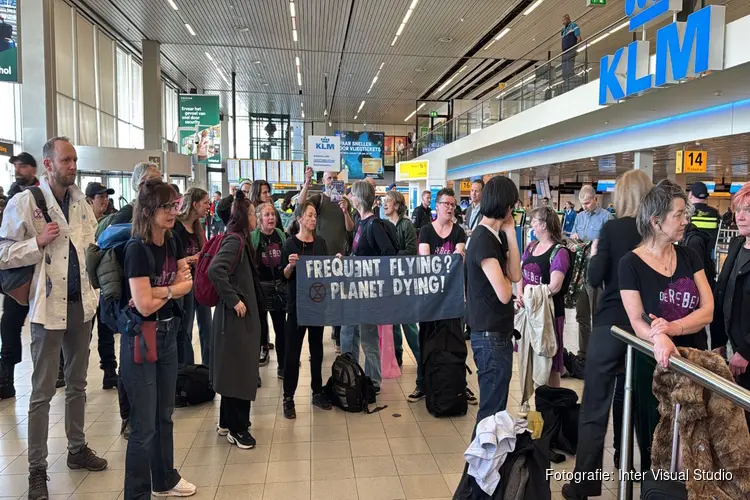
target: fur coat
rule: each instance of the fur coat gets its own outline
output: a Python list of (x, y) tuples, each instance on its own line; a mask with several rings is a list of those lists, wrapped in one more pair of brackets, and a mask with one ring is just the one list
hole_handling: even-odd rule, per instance
[[(672, 454), (675, 403), (681, 404), (678, 422), (682, 460), (685, 470), (689, 471), (686, 482), (689, 500), (702, 500), (706, 499), (725, 500), (750, 499), (750, 437), (743, 409), (724, 398), (700, 386), (689, 378), (659, 367), (653, 377), (653, 393), (659, 402), (659, 412), (661, 417), (654, 434), (652, 450), (652, 469), (669, 472)], [(682, 357), (730, 381), (734, 381), (728, 366), (722, 357), (709, 351), (679, 347)], [(716, 471), (724, 470), (724, 476), (709, 481), (695, 472)]]

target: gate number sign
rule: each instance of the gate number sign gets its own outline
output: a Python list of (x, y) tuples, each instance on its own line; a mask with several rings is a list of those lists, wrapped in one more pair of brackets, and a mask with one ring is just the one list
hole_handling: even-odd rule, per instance
[(677, 151), (676, 160), (676, 173), (705, 173), (707, 170), (707, 151), (685, 151)]

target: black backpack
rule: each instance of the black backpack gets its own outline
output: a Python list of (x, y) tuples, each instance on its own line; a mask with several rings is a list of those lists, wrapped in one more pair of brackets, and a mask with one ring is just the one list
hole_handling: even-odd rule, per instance
[(465, 415), (468, 410), (466, 376), (466, 356), (446, 350), (434, 350), (428, 355), (425, 367), (425, 379), (426, 407), (429, 412), (436, 417), (441, 417)]
[(345, 411), (355, 413), (364, 412), (369, 414), (385, 409), (387, 405), (370, 410), (368, 405), (376, 403), (376, 395), (372, 380), (364, 374), (362, 369), (349, 353), (344, 353), (336, 358), (332, 366), (332, 375), (329, 379), (324, 389), (332, 404)]
[(175, 400), (175, 407), (184, 407), (190, 405), (196, 405), (214, 400), (216, 394), (211, 385), (209, 373), (209, 368), (204, 365), (199, 365), (194, 364), (185, 366), (178, 371)]
[(396, 253), (398, 252), (399, 248), (396, 226), (389, 221), (384, 221), (376, 216), (371, 218), (366, 222), (366, 226), (362, 228), (362, 232), (368, 240), (369, 244), (374, 248), (377, 248), (382, 254), (382, 249), (378, 248), (377, 243), (372, 236), (372, 226), (375, 224), (380, 224), (384, 229)]

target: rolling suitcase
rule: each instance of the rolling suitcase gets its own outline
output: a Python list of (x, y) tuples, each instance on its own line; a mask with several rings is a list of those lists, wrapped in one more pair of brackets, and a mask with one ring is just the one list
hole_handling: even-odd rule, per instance
[[(666, 478), (657, 478), (652, 471), (648, 471), (641, 482), (641, 500), (687, 500), (688, 495), (685, 483), (676, 479)], [(678, 418), (680, 410), (680, 405), (676, 404), (675, 410), (672, 451), (672, 458), (669, 471), (673, 476), (676, 471), (678, 461), (679, 445)]]

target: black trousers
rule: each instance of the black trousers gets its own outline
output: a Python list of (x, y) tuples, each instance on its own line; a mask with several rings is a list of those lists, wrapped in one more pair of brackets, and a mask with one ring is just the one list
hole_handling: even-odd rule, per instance
[(311, 327), (297, 325), (296, 309), (288, 314), (286, 325), (286, 339), (284, 365), (284, 379), (283, 383), (284, 397), (294, 397), (299, 379), (299, 363), (303, 344), (306, 332), (308, 337), (308, 344), (311, 357), (310, 364), (312, 381), (311, 385), (313, 395), (322, 392), (323, 331), (325, 327), (309, 326)]
[(111, 330), (108, 326), (101, 321), (101, 313), (100, 308), (98, 308), (95, 317), (97, 324), (97, 344), (100, 361), (100, 369), (112, 368), (116, 368), (117, 364), (115, 352), (115, 341), (114, 336), (115, 332)]
[(250, 420), (249, 415), (251, 407), (251, 401), (225, 396), (221, 396), (220, 406), (219, 427), (226, 428), (233, 433), (238, 433), (247, 431), (250, 424)]
[[(609, 412), (612, 407), (616, 376), (623, 368), (627, 347), (625, 343), (618, 340), (610, 332), (610, 326), (594, 327), (590, 337), (586, 362), (583, 397), (579, 417), (579, 436), (585, 436), (585, 439), (579, 439), (576, 457), (575, 472), (592, 473), (602, 468), (606, 434), (609, 416)], [(584, 496), (601, 496), (601, 481), (581, 481), (576, 487), (577, 494)], [(615, 437), (617, 441), (620, 425), (618, 424)], [(621, 421), (621, 403), (619, 407)], [(619, 396), (620, 404), (623, 399)]]
[(21, 331), (29, 311), (29, 306), (20, 305), (7, 294), (4, 298), (2, 318), (0, 320), (0, 339), (2, 344), (0, 348), (0, 362), (7, 365), (14, 365), (20, 363), (22, 355)]
[(275, 333), (275, 347), (277, 354), (277, 360), (280, 367), (284, 367), (286, 318), (286, 312), (282, 311), (271, 311), (267, 313), (262, 313), (260, 318), (261, 328), (261, 346), (267, 346), (269, 342), (270, 332), (269, 327), (268, 316), (270, 315)]

